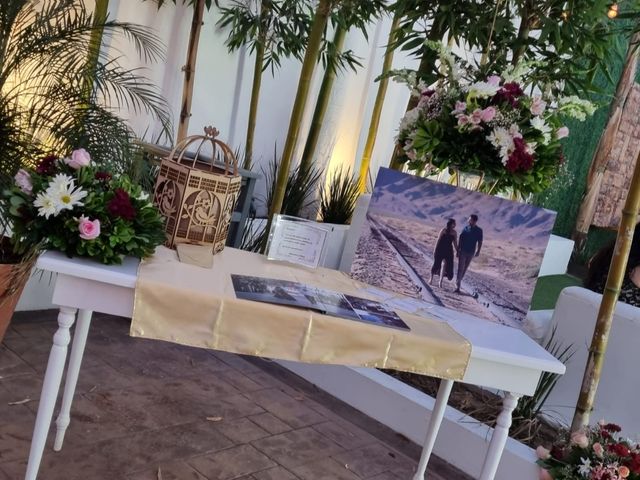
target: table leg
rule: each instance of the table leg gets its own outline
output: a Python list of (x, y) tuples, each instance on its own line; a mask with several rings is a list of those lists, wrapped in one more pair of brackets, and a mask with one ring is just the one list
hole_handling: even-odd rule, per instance
[(62, 447), (66, 430), (70, 422), (70, 411), (75, 392), (84, 352), (91, 321), (92, 311), (80, 309), (78, 313), (72, 346), (67, 369), (64, 391), (61, 409), (56, 421), (56, 425), (57, 429), (54, 444), (53, 451), (60, 451)]
[(441, 423), (444, 415), (453, 384), (452, 380), (441, 380), (434, 408), (431, 416), (425, 441), (417, 470), (413, 480), (424, 480), (428, 462), (430, 458)]
[(512, 413), (516, 406), (520, 396), (509, 392), (506, 392), (503, 402), (502, 412), (498, 416), (487, 454), (479, 480), (493, 480), (495, 476), (502, 454), (508, 438), (509, 429), (512, 423)]
[(25, 480), (36, 480), (37, 475), (51, 422), (57, 398), (65, 364), (70, 336), (69, 330), (75, 320), (76, 308), (61, 307), (58, 317), (58, 329), (53, 338), (53, 343), (49, 357), (41, 394), (31, 445)]

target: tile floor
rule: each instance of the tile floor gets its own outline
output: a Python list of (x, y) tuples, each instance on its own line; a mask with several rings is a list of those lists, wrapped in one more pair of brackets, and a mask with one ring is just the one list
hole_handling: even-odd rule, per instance
[[(47, 480), (410, 480), (417, 464), (419, 447), (271, 362), (220, 352), (214, 353), (167, 343), (129, 338), (127, 319), (95, 314), (63, 450), (57, 453), (51, 451), (52, 433), (42, 462), (39, 479)], [(0, 480), (18, 480), (23, 478), (41, 388), (57, 311), (17, 313), (0, 349)], [(467, 477), (435, 457), (429, 480), (463, 480)]]

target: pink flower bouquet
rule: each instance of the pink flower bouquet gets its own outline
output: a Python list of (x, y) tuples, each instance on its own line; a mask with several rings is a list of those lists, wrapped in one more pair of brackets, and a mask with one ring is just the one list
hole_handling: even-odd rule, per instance
[(88, 256), (107, 264), (121, 263), (123, 256), (145, 257), (152, 254), (157, 246), (165, 242), (164, 220), (141, 188), (124, 175), (114, 175), (102, 167), (92, 164), (90, 154), (82, 148), (74, 151), (67, 157), (48, 156), (40, 160), (34, 169), (19, 169), (14, 178), (14, 185), (3, 193), (1, 200), (9, 217), (12, 233), (11, 240), (15, 253), (22, 254), (31, 249), (57, 249), (71, 256)]
[(594, 105), (575, 96), (555, 98), (549, 94), (531, 93), (526, 80), (526, 65), (520, 65), (506, 71), (487, 76), (474, 67), (464, 66), (443, 46), (437, 44), (430, 47), (439, 49), (443, 77), (433, 88), (416, 81), (412, 73), (400, 72), (397, 76), (412, 87), (412, 93), (418, 101), (417, 106), (406, 113), (400, 124), (397, 141), (400, 161), (408, 164), (409, 169), (437, 173), (448, 168), (484, 175), (492, 191), (501, 191), (510, 188), (524, 194), (544, 190), (555, 176), (563, 158), (560, 140), (569, 134), (568, 128), (563, 125), (563, 117), (569, 117), (583, 120), (594, 112)]
[(540, 474), (541, 479), (552, 480), (640, 480), (640, 447), (636, 442), (620, 437), (621, 428), (616, 424), (602, 422), (596, 426), (572, 434), (568, 434), (559, 442), (547, 449), (541, 446), (536, 451), (541, 469)]

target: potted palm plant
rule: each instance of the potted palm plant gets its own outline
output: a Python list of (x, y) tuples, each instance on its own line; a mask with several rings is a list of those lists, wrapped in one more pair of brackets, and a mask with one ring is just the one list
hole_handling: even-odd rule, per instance
[(329, 232), (324, 262), (324, 266), (331, 268), (338, 268), (345, 245), (352, 217), (354, 213), (359, 194), (358, 182), (353, 176), (351, 171), (347, 169), (342, 169), (333, 173), (327, 184), (322, 186), (320, 193), (319, 220), (329, 227)]
[[(162, 54), (160, 43), (150, 32), (138, 25), (110, 20), (103, 13), (90, 14), (82, 0), (45, 0), (36, 3), (29, 0), (5, 0), (0, 13), (0, 146), (0, 186), (3, 193), (0, 208), (0, 228), (2, 235), (0, 246), (0, 341), (5, 332), (20, 294), (38, 254), (47, 244), (47, 237), (37, 235), (27, 238), (21, 230), (14, 231), (15, 219), (29, 213), (16, 188), (28, 189), (25, 171), (33, 172), (47, 164), (41, 160), (52, 154), (58, 159), (81, 147), (91, 153), (92, 163), (120, 176), (132, 170), (132, 159), (137, 157), (133, 131), (116, 113), (121, 105), (155, 115), (168, 129), (170, 125), (167, 106), (153, 86), (135, 72), (124, 68), (101, 52), (101, 37), (103, 33), (123, 36), (133, 41), (146, 59), (159, 60)], [(19, 250), (14, 249), (16, 242), (21, 245)], [(47, 173), (38, 170), (38, 176)]]

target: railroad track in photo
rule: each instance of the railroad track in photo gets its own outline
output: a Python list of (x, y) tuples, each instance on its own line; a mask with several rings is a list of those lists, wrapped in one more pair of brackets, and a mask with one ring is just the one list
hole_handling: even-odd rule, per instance
[[(461, 293), (455, 293), (455, 275), (453, 281), (445, 282), (445, 286), (441, 288), (430, 285), (429, 280), (433, 263), (433, 250), (428, 248), (423, 242), (419, 242), (396, 224), (400, 221), (396, 219), (394, 225), (379, 216), (367, 215), (367, 220), (372, 234), (384, 240), (395, 257), (395, 262), (404, 270), (411, 281), (415, 284), (418, 295), (422, 300), (441, 306), (464, 312), (502, 324), (519, 327), (526, 312), (520, 308), (499, 292), (504, 286), (494, 285), (489, 277), (473, 271), (473, 262), (461, 285)], [(457, 267), (457, 260), (454, 273)]]

